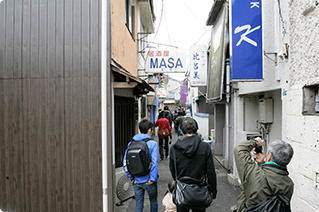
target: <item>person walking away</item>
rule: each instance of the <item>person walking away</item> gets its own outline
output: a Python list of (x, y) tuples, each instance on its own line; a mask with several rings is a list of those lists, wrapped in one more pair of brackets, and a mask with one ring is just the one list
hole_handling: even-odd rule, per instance
[[(156, 122), (154, 126), (157, 127), (159, 127), (158, 131), (159, 143), (160, 159), (163, 160), (164, 160), (164, 157), (168, 158), (169, 148), (169, 138), (172, 138), (171, 127), (169, 123), (168, 119), (167, 119), (163, 117), (164, 113), (160, 113), (159, 115), (159, 119)], [(165, 130), (163, 129), (168, 128), (169, 133), (168, 135), (163, 137), (161, 136), (160, 135), (160, 131)], [(164, 154), (163, 145), (163, 141), (165, 141), (164, 145), (165, 151), (165, 156)]]
[[(265, 162), (264, 160), (265, 156), (263, 151), (256, 151), (256, 148), (264, 145), (264, 141), (259, 137), (254, 140), (245, 141), (238, 145), (234, 150), (234, 156), (239, 176), (243, 186), (243, 190), (237, 199), (236, 207), (235, 211), (240, 212), (245, 211), (247, 207), (256, 205), (262, 201), (272, 196), (271, 192), (267, 185), (268, 184), (274, 194), (279, 194), (285, 196), (290, 202), (293, 192), (294, 184), (288, 175), (287, 167), (293, 155), (293, 149), (290, 144), (280, 140), (274, 141), (269, 144)], [(251, 157), (251, 152), (255, 148), (253, 159), (258, 163), (254, 162)]]
[[(197, 122), (192, 118), (186, 117), (182, 122), (180, 127), (183, 135), (179, 137), (177, 141), (172, 146), (170, 151), (170, 155), (169, 168), (172, 176), (174, 180), (179, 179), (186, 176), (199, 180), (203, 179), (205, 176), (211, 188), (211, 193), (214, 200), (216, 198), (217, 190), (217, 182), (213, 158), (213, 155), (211, 149), (207, 143), (202, 141), (197, 134), (198, 126)], [(192, 208), (184, 208), (176, 204), (177, 212), (187, 212), (191, 209), (194, 212), (205, 211), (205, 209), (200, 210)]]
[(172, 127), (173, 117), (173, 115), (170, 110), (168, 106), (164, 106), (164, 110), (160, 112), (160, 114), (163, 113), (162, 116), (163, 117), (168, 119), (171, 127)]
[(163, 200), (162, 201), (163, 206), (165, 206), (165, 212), (176, 212), (176, 206), (173, 202), (173, 197), (174, 183), (168, 183), (168, 189), (164, 196)]
[[(157, 198), (158, 194), (157, 184), (158, 178), (158, 160), (159, 162), (158, 146), (156, 141), (152, 140), (152, 136), (154, 129), (153, 123), (148, 120), (144, 119), (139, 123), (139, 127), (140, 133), (133, 136), (133, 141), (129, 142), (128, 149), (126, 149), (123, 161), (123, 168), (126, 174), (132, 181), (134, 189), (136, 202), (135, 212), (142, 212), (144, 207), (144, 194), (146, 189), (149, 196), (150, 204), (150, 212), (158, 212), (158, 202)], [(141, 141), (146, 141), (146, 142), (151, 160), (151, 165), (149, 171), (150, 172), (143, 176), (134, 176), (129, 173), (127, 169), (127, 153), (130, 146), (132, 142), (138, 142)]]

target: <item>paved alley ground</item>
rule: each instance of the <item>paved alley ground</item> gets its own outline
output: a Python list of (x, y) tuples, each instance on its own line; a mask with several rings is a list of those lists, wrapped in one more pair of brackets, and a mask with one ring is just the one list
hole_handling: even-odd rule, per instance
[[(241, 191), (241, 187), (236, 187), (228, 183), (226, 170), (218, 163), (214, 159), (215, 163), (215, 167), (217, 176), (217, 181), (218, 189), (217, 198), (214, 200), (214, 204), (208, 208), (207, 208), (206, 212), (230, 212), (231, 206), (235, 205), (237, 197)], [(158, 212), (164, 212), (165, 208), (162, 204), (162, 200), (164, 195), (167, 190), (168, 183), (172, 182), (172, 178), (168, 167), (169, 163), (169, 159), (165, 159), (159, 163), (159, 170), (158, 193)], [(133, 212), (135, 209), (135, 199), (133, 198), (122, 203), (124, 204), (120, 206), (116, 206), (115, 211), (118, 212)], [(146, 192), (144, 204), (144, 211), (146, 212), (150, 211), (150, 203)], [(176, 141), (177, 136), (174, 132), (173, 136), (172, 143)], [(158, 141), (157, 137), (154, 139)]]

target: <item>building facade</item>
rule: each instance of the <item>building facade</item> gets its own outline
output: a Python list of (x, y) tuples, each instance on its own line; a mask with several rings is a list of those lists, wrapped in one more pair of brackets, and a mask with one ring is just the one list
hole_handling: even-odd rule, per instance
[(139, 77), (139, 69), (141, 61), (140, 55), (144, 44), (141, 40), (144, 36), (154, 32), (154, 23), (153, 0), (124, 0), (126, 1), (111, 0), (111, 63), (112, 105), (114, 111), (112, 119), (114, 123), (112, 131), (112, 140), (108, 142), (114, 143), (113, 150), (114, 167), (115, 172), (111, 175), (114, 179), (113, 189), (114, 201), (117, 202), (124, 200), (134, 195), (131, 184), (125, 184), (128, 179), (125, 174), (122, 168), (124, 155), (128, 144), (136, 133), (139, 133), (138, 126), (138, 122), (143, 118), (147, 118), (146, 98), (144, 96), (154, 90), (145, 80), (145, 78)]
[(319, 86), (319, 71), (318, 67), (319, 57), (319, 45), (317, 41), (319, 34), (319, 14), (318, 1), (305, 1), (289, 1), (289, 26), (290, 30), (289, 49), (289, 69), (290, 73), (289, 80), (289, 87), (287, 91), (287, 118), (285, 123), (287, 131), (285, 139), (294, 147), (294, 155), (293, 159), (288, 167), (290, 175), (294, 182), (295, 186), (292, 204), (293, 211), (304, 211), (315, 212), (319, 211), (319, 141), (318, 137), (319, 133), (319, 96), (318, 92)]
[[(265, 152), (267, 149), (267, 145), (272, 141), (279, 139), (289, 142), (294, 147), (294, 156), (288, 168), (291, 177), (295, 184), (295, 189), (291, 203), (293, 211), (318, 211), (319, 207), (318, 203), (319, 181), (318, 138), (319, 90), (318, 66), (317, 68), (319, 46), (315, 40), (318, 36), (318, 1), (263, 1), (262, 5), (263, 21), (263, 78), (260, 82), (240, 81), (231, 81), (231, 96), (229, 122), (230, 131), (229, 143), (226, 144), (224, 131), (227, 127), (225, 123), (225, 107), (222, 102), (215, 102), (215, 121), (219, 126), (214, 126), (215, 132), (221, 130), (220, 134), (215, 133), (216, 140), (222, 140), (222, 148), (217, 146), (217, 151), (221, 151), (223, 156), (222, 163), (233, 172), (229, 177), (230, 182), (237, 184), (235, 164), (232, 160), (232, 151), (234, 147), (251, 136), (262, 136), (266, 141)], [(215, 27), (223, 6), (228, 4), (222, 1), (215, 1), (208, 20)], [(228, 149), (224, 148), (227, 144)]]

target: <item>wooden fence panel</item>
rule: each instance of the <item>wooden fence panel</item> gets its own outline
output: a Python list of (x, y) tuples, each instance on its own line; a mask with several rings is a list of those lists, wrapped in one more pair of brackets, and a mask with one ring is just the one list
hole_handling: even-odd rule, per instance
[(14, 1), (3, 1), (0, 5), (0, 31), (5, 33), (0, 33), (0, 191), (0, 210), (6, 211), (31, 212), (37, 211), (52, 212), (58, 212), (102, 211), (102, 160), (101, 137), (101, 116), (100, 31), (101, 19), (100, 8), (101, 0), (84, 0), (80, 1), (68, 0), (33, 0), (29, 1), (18, 0)]

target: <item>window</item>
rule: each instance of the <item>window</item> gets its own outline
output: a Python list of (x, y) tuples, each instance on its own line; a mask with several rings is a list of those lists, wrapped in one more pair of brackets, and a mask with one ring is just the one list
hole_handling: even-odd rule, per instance
[(316, 85), (304, 86), (303, 89), (303, 109), (302, 114), (305, 115), (319, 115), (319, 86), (317, 83)]
[(135, 12), (134, 14), (135, 9), (134, 2), (135, 4), (135, 0), (125, 0), (125, 4), (126, 20), (126, 25), (128, 29), (131, 34), (131, 35), (134, 39), (134, 23), (135, 17), (134, 19)]

